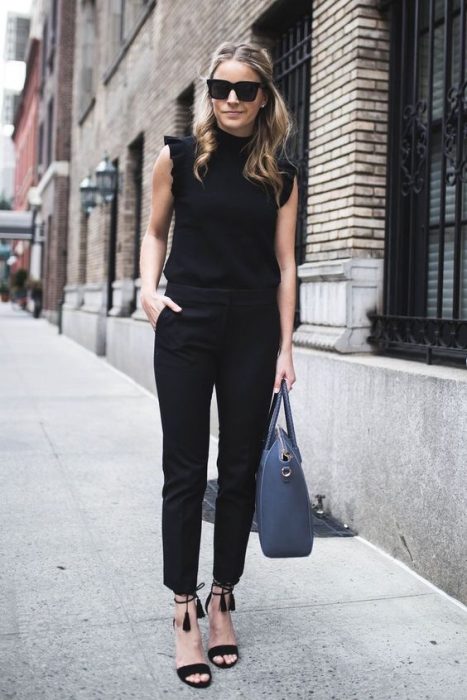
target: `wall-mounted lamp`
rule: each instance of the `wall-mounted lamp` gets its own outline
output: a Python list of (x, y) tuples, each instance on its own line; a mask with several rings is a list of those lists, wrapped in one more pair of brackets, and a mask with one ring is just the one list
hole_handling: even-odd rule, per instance
[(114, 199), (115, 193), (118, 184), (118, 172), (115, 166), (111, 162), (107, 153), (105, 153), (103, 158), (96, 168), (95, 172), (97, 188), (103, 202), (110, 202)]
[(98, 189), (95, 183), (93, 182), (91, 173), (86, 177), (84, 178), (80, 184), (80, 188), (81, 206), (82, 210), (85, 214), (89, 214), (92, 210), (97, 204), (97, 199)]
[(80, 185), (81, 205), (83, 212), (89, 214), (96, 205), (110, 203), (114, 199), (117, 189), (121, 192), (122, 182), (122, 176), (111, 162), (107, 153), (105, 152), (104, 156), (98, 165), (95, 170), (95, 178), (94, 180), (91, 172), (82, 181)]

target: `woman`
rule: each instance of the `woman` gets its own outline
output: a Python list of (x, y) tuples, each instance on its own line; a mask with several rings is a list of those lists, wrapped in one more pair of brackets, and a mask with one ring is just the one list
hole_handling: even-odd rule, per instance
[[(230, 611), (235, 609), (233, 589), (243, 573), (245, 555), (255, 507), (255, 479), (273, 391), (278, 391), (284, 377), (289, 391), (295, 379), (292, 357), (292, 337), (296, 289), (296, 270), (294, 250), (298, 194), (296, 167), (284, 157), (284, 146), (294, 123), (272, 79), (272, 62), (268, 50), (248, 44), (224, 43), (214, 52), (205, 85), (202, 104), (192, 135), (181, 138), (167, 136), (153, 169), (151, 214), (141, 251), (142, 304), (155, 332), (154, 367), (163, 433), (162, 459), (164, 475), (162, 518), (164, 584), (175, 593), (176, 671), (183, 681), (195, 687), (206, 687), (211, 681), (210, 669), (205, 660), (197, 618), (205, 616), (197, 592), (204, 584), (196, 586), (201, 532), (202, 502), (206, 488), (211, 397), (215, 385), (219, 416), (218, 489), (215, 518), (213, 583), (205, 607), (209, 620), (208, 656), (214, 664), (224, 669), (235, 664), (239, 656)], [(165, 296), (156, 292), (165, 257), (173, 206), (176, 212), (172, 248), (163, 271), (168, 281)]]

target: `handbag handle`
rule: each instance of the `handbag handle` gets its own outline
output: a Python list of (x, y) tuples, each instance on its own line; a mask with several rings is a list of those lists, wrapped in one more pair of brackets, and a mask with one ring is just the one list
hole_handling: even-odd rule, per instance
[(281, 398), (284, 400), (284, 408), (288, 434), (293, 446), (297, 448), (297, 444), (290, 403), (288, 394), (289, 394), (285, 378), (282, 378), (280, 389), (274, 396), (271, 406), (268, 419), (268, 425), (269, 425), (265, 443), (266, 449), (270, 449), (273, 439), (274, 431), (277, 421), (280, 408)]

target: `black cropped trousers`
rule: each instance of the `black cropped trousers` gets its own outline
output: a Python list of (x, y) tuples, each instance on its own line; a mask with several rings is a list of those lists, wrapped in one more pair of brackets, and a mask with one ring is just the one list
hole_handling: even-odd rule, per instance
[(207, 470), (210, 435), (210, 408), (213, 389), (215, 385), (219, 420), (218, 467), (218, 491), (215, 514), (213, 552), (213, 577), (219, 582), (237, 584), (243, 572), (246, 552), (255, 506), (256, 473), (261, 455), (261, 447), (272, 397), (280, 338), (280, 319), (276, 289), (215, 289), (168, 283), (165, 294), (182, 307), (179, 313), (166, 306), (155, 323), (154, 370), (163, 433), (162, 464), (164, 477), (162, 496), (163, 583), (175, 593), (193, 592), (197, 584), (203, 501), (207, 480)]

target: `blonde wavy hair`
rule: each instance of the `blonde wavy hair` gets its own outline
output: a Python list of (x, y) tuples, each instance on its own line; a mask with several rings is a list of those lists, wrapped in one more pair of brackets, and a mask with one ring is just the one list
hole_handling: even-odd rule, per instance
[(196, 151), (193, 171), (196, 178), (202, 183), (201, 168), (206, 174), (210, 157), (216, 149), (216, 138), (214, 128), (216, 121), (205, 80), (212, 77), (218, 66), (224, 61), (233, 59), (246, 64), (258, 73), (261, 81), (266, 85), (264, 89), (268, 97), (265, 107), (259, 110), (256, 120), (256, 127), (248, 146), (248, 155), (242, 174), (249, 180), (272, 186), (278, 208), (283, 185), (278, 159), (284, 157), (287, 161), (286, 144), (288, 139), (296, 130), (296, 123), (283, 98), (273, 81), (273, 63), (269, 51), (265, 48), (249, 43), (222, 42), (213, 53), (207, 75), (200, 75), (205, 87), (201, 100), (200, 108), (193, 126), (193, 132), (196, 142)]

